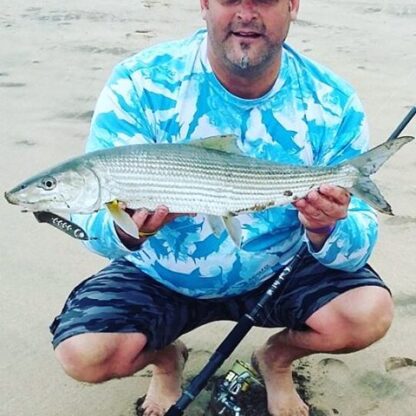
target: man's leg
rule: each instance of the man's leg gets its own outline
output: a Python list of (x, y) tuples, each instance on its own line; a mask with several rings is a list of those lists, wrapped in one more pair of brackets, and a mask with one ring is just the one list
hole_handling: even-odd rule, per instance
[(142, 406), (144, 410), (144, 415), (162, 415), (177, 399), (181, 393), (182, 373), (187, 355), (186, 347), (181, 341), (177, 341), (161, 350), (152, 352), (144, 350), (147, 340), (145, 335), (138, 333), (88, 333), (71, 337), (59, 344), (55, 351), (58, 359), (67, 374), (77, 380), (93, 383), (101, 382), (115, 378), (119, 378), (132, 375), (150, 364), (153, 364), (153, 374), (145, 400)]
[(79, 284), (70, 294), (60, 315), (56, 317), (51, 326), (56, 355), (66, 372), (75, 379), (93, 383), (101, 382), (114, 378), (129, 376), (153, 363), (153, 375), (145, 401), (142, 407), (146, 408), (145, 416), (158, 416), (176, 400), (180, 393), (182, 371), (187, 354), (185, 346), (177, 340), (181, 335), (209, 322), (220, 320), (239, 318), (240, 307), (237, 302), (193, 299), (170, 290), (142, 273), (133, 265), (126, 260), (120, 259), (111, 263), (95, 275)]
[(158, 416), (163, 414), (162, 409), (168, 407), (176, 400), (180, 393), (182, 371), (186, 357), (186, 348), (180, 341), (174, 342), (186, 328), (189, 320), (188, 312), (189, 304), (188, 298), (175, 293), (154, 281), (123, 258), (111, 263), (95, 275), (80, 283), (70, 294), (61, 313), (51, 325), (51, 329), (56, 356), (66, 372), (74, 379), (92, 383), (97, 383), (116, 378), (129, 376), (153, 363), (153, 375), (145, 403), (146, 415)]
[(389, 292), (384, 288), (376, 286), (362, 286), (348, 291), (338, 296), (315, 312), (306, 320), (307, 330), (301, 331), (287, 329), (269, 338), (265, 345), (255, 352), (254, 358), (265, 381), (267, 390), (269, 412), (274, 416), (303, 416), (309, 414), (308, 409), (296, 392), (293, 382), (291, 366), (293, 361), (314, 353), (345, 353), (360, 350), (370, 345), (384, 336), (390, 326), (393, 315), (393, 303)]

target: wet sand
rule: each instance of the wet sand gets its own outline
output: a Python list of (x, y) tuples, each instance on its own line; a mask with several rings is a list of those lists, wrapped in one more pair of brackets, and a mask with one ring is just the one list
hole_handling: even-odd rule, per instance
[[(199, 4), (196, 0), (172, 1), (113, 2), (57, 1), (30, 2), (15, 0), (2, 6), (0, 14), (0, 122), (2, 151), (0, 155), (2, 192), (39, 170), (65, 159), (82, 153), (96, 99), (113, 66), (124, 57), (160, 41), (185, 36), (204, 24), (199, 15)], [(93, 386), (76, 382), (64, 375), (53, 356), (48, 326), (61, 307), (69, 291), (81, 280), (105, 264), (106, 260), (87, 252), (80, 244), (50, 227), (37, 223), (32, 215), (21, 212), (0, 199), (1, 342), (0, 347), (1, 390), (0, 415), (39, 416), (131, 416), (135, 414), (135, 402), (146, 390), (150, 375), (146, 370), (130, 378)], [(393, 158), (375, 178), (396, 213), (395, 217), (380, 216), (380, 239), (371, 262), (391, 287), (396, 303), (396, 317), (390, 332), (382, 341), (359, 353), (333, 357), (323, 354), (307, 359), (302, 370), (306, 381), (304, 388), (319, 415), (413, 416), (416, 402), (416, 367), (409, 361), (393, 361), (390, 357), (404, 357), (416, 361), (416, 207), (416, 159), (414, 142)], [(416, 31), (415, 27), (416, 5), (412, 0), (395, 3), (377, 0), (327, 2), (323, 0), (303, 1), (298, 21), (292, 28), (288, 41), (307, 55), (327, 65), (352, 83), (358, 91), (368, 113), (373, 145), (383, 142), (416, 101)], [(196, 374), (231, 327), (229, 323), (222, 322), (206, 326), (183, 337), (192, 349), (186, 372), (188, 378)], [(248, 360), (253, 346), (270, 335), (271, 331), (258, 329), (251, 332), (219, 372), (225, 372), (236, 358)], [(210, 392), (204, 392), (187, 414), (204, 415)], [(405, 133), (416, 135), (416, 124), (414, 120)]]

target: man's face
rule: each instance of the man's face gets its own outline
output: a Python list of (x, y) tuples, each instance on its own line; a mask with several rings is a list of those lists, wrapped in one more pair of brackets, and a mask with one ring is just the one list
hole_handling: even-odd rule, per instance
[(290, 23), (296, 16), (300, 0), (200, 0), (203, 18), (206, 20), (209, 38), (209, 47), (208, 51), (211, 63), (214, 68), (219, 66), (233, 73), (244, 74), (252, 72), (259, 73), (266, 67), (279, 58), (282, 45), (287, 35)]

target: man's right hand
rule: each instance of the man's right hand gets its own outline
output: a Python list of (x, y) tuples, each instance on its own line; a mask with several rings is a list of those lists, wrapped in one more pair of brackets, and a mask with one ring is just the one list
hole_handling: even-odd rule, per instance
[(126, 233), (116, 224), (115, 227), (117, 233), (122, 243), (130, 250), (137, 250), (146, 239), (148, 235), (152, 235), (154, 234), (167, 223), (179, 216), (185, 214), (179, 214), (169, 213), (167, 206), (158, 206), (152, 213), (146, 209), (133, 210), (126, 208), (126, 212), (130, 215), (139, 230), (140, 239), (137, 239)]

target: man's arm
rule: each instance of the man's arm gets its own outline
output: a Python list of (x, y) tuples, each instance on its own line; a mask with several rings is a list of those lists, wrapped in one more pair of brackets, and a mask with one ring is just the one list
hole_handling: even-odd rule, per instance
[[(328, 267), (351, 271), (356, 270), (364, 265), (370, 256), (377, 240), (378, 232), (378, 226), (377, 217), (374, 210), (363, 201), (349, 194), (345, 189), (324, 185), (318, 189), (310, 192), (307, 197), (300, 200), (294, 204), (299, 211), (299, 220), (305, 228), (305, 233), (311, 254), (319, 261)], [(316, 156), (315, 163), (322, 165), (333, 166), (355, 157), (364, 152), (368, 149), (369, 139), (365, 113), (357, 96), (353, 93), (346, 104), (336, 131), (330, 130), (330, 134), (320, 145), (319, 152)]]

